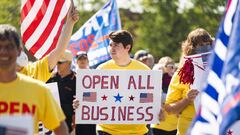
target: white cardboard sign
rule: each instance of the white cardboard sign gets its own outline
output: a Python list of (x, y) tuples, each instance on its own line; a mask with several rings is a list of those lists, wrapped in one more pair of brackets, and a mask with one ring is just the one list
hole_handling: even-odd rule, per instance
[(208, 56), (212, 53), (209, 52), (205, 53), (197, 54), (185, 57), (186, 58), (191, 58), (193, 60), (194, 70), (194, 81), (192, 85), (190, 85), (191, 90), (192, 89), (196, 89), (199, 90), (200, 93), (199, 94), (195, 99), (194, 102), (194, 106), (196, 111), (198, 110), (200, 103), (200, 101), (201, 91), (206, 83), (205, 84), (207, 77), (207, 72), (209, 67), (208, 66)]
[[(54, 83), (48, 83), (46, 84), (48, 88), (49, 88), (52, 95), (58, 104), (60, 108), (60, 100), (58, 88), (57, 82), (52, 82)], [(41, 124), (43, 123), (41, 121), (39, 124), (39, 130), (40, 128), (39, 135), (43, 135), (47, 134), (49, 135), (54, 133), (43, 126), (45, 125)]]
[(10, 116), (1, 116), (0, 119), (0, 134), (2, 135), (6, 135), (4, 134), (10, 133), (16, 135), (33, 135), (33, 119), (31, 115), (21, 115), (23, 116), (16, 115), (12, 115)]
[(80, 104), (79, 108), (76, 111), (76, 124), (97, 124), (99, 123), (104, 124), (138, 124), (159, 123), (158, 116), (160, 112), (161, 104), (161, 95), (162, 73), (161, 71), (143, 70), (77, 70), (77, 83), (76, 98), (79, 100)]

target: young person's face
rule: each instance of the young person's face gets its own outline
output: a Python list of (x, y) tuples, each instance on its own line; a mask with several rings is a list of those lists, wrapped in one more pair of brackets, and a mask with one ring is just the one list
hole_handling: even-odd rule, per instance
[(89, 64), (89, 62), (87, 58), (80, 58), (77, 60), (77, 64), (79, 68), (80, 69), (87, 69)]
[(0, 69), (4, 69), (15, 68), (16, 64), (16, 60), (21, 51), (21, 48), (17, 48), (17, 47), (15, 43), (8, 40), (0, 40)]
[(123, 58), (127, 55), (129, 55), (128, 50), (129, 52), (130, 46), (131, 45), (129, 45), (124, 48), (123, 44), (122, 43), (118, 43), (114, 42), (111, 40), (110, 41), (110, 54), (113, 60), (114, 60), (118, 59)]

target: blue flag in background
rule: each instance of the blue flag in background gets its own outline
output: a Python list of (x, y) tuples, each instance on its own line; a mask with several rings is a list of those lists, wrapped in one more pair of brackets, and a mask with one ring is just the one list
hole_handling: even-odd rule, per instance
[(109, 51), (108, 46), (109, 48), (109, 40), (106, 36), (112, 31), (120, 30), (121, 28), (120, 19), (117, 4), (115, 0), (111, 0), (106, 4), (94, 15), (74, 34), (72, 36), (69, 44), (67, 48), (69, 50), (73, 53), (74, 57), (76, 55), (78, 51), (85, 51), (88, 53), (89, 65), (90, 67), (94, 68), (100, 64), (110, 59)]
[[(219, 135), (225, 135), (229, 127), (235, 122), (240, 119), (240, 81), (240, 17), (240, 7), (239, 0), (229, 0), (223, 20), (219, 28), (218, 34), (215, 42), (215, 46), (212, 57), (210, 63), (211, 68), (209, 72), (207, 80), (207, 84), (201, 96), (201, 105), (196, 118), (193, 123), (188, 133), (192, 135), (208, 134)], [(236, 135), (232, 131), (227, 133)]]

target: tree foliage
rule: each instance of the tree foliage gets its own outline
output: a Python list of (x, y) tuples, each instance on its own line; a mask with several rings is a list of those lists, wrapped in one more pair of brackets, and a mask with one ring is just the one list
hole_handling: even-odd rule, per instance
[(137, 31), (138, 38), (137, 42), (137, 48), (148, 48), (151, 53), (158, 59), (163, 56), (167, 55), (173, 57), (177, 62), (180, 55), (181, 42), (185, 40), (189, 32), (194, 29), (200, 27), (208, 30), (213, 37), (218, 28), (222, 14), (222, 13), (219, 9), (225, 5), (225, 2), (222, 0), (209, 0), (205, 1), (201, 0), (192, 0), (193, 8), (187, 9), (180, 13), (178, 12), (179, 2), (178, 0), (155, 0), (151, 1), (145, 0), (143, 2), (145, 8), (145, 12), (143, 14), (144, 18), (139, 29)]
[(20, 2), (17, 0), (1, 0), (0, 3), (0, 24), (10, 24), (16, 27), (19, 27), (20, 17)]
[[(169, 56), (173, 57), (177, 62), (180, 55), (180, 48), (181, 42), (185, 40), (188, 33), (192, 30), (196, 28), (201, 27), (209, 31), (213, 37), (217, 31), (223, 12), (222, 10), (226, 3), (224, 0), (188, 0), (192, 3), (193, 7), (184, 9), (179, 13), (179, 0), (141, 0), (141, 5), (142, 4), (144, 9), (142, 13), (134, 13), (128, 9), (124, 9), (120, 8), (120, 13), (122, 28), (130, 31), (134, 35), (135, 39), (135, 45), (133, 50), (134, 52), (139, 49), (146, 49), (153, 54), (157, 61), (160, 57), (165, 56)], [(19, 28), (20, 16), (20, 2), (15, 0), (0, 0), (0, 23), (9, 23)], [(75, 0), (75, 5), (79, 8), (80, 17), (79, 21), (74, 28), (74, 32), (78, 30), (83, 24), (105, 4), (109, 0), (91, 0), (87, 3), (86, 1), (79, 0)]]

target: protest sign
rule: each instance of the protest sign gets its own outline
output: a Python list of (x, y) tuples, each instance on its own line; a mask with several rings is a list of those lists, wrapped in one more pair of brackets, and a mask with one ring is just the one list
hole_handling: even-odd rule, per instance
[(10, 116), (1, 116), (0, 119), (0, 135), (33, 135), (33, 120), (31, 115), (27, 115), (21, 116), (12, 115)]
[[(58, 86), (56, 82), (53, 83), (48, 83), (46, 84), (48, 88), (49, 88), (52, 95), (58, 104), (60, 108), (60, 99), (59, 95)], [(45, 126), (41, 123), (43, 122), (39, 122), (39, 135), (45, 135), (45, 134), (49, 135), (53, 134), (53, 132), (44, 127)]]
[[(192, 62), (194, 66), (194, 81), (192, 85), (190, 85), (191, 90), (192, 89), (196, 89), (200, 91), (199, 92), (201, 91), (204, 86), (204, 84), (207, 84), (203, 82), (206, 81), (208, 68), (209, 68), (208, 65), (208, 58), (211, 53), (210, 52), (206, 52), (206, 53), (197, 54), (184, 57), (186, 59), (190, 58), (191, 60), (192, 58)], [(199, 107), (200, 103), (200, 95), (201, 97), (200, 92), (199, 94), (196, 98), (195, 97), (194, 104), (195, 110), (197, 111)]]
[(104, 124), (140, 124), (155, 123), (159, 123), (158, 116), (160, 112), (161, 104), (161, 95), (162, 73), (161, 71), (141, 70), (77, 70), (77, 85), (76, 96), (80, 103), (79, 107), (76, 111), (76, 124), (97, 124), (99, 123)]

